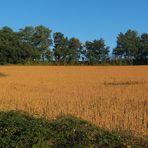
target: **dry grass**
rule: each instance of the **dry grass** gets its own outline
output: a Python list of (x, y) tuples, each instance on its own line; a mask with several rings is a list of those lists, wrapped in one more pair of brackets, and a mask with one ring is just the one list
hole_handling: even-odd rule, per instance
[(122, 67), (110, 67), (112, 66), (104, 67), (81, 67), (47, 66), (0, 66), (0, 72), (8, 75), (5, 77), (0, 77), (0, 110), (16, 110), (14, 109), (24, 110), (32, 114), (44, 116), (48, 118), (52, 118), (62, 113), (68, 113), (76, 115), (88, 120), (95, 124), (105, 128), (123, 130), (131, 130), (135, 133), (142, 135), (146, 135), (148, 132), (147, 130), (148, 126), (148, 67), (146, 66), (134, 67), (130, 66)]

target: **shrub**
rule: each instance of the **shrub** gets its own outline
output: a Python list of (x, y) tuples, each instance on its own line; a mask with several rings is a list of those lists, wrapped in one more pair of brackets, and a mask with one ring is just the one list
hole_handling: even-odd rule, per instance
[[(0, 115), (0, 147), (3, 148), (9, 148), (18, 147), (20, 148), (33, 147), (43, 148), (50, 147), (93, 147), (110, 148), (127, 147), (127, 145), (132, 145), (136, 147), (136, 145), (132, 144), (132, 143), (129, 137), (127, 138), (115, 132), (110, 132), (104, 129), (99, 128), (91, 124), (86, 121), (79, 118), (74, 117), (70, 115), (62, 116), (50, 121), (48, 121), (42, 118), (35, 118), (26, 114), (27, 113), (10, 111), (11, 112), (1, 112)], [(138, 146), (141, 147), (143, 146)]]

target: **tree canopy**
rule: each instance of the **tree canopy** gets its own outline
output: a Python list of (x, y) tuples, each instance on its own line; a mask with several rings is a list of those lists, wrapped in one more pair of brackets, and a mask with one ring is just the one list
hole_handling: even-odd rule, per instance
[(148, 65), (148, 34), (145, 33), (140, 36), (139, 37), (137, 32), (132, 30), (128, 30), (125, 34), (121, 33), (118, 35), (117, 40), (117, 45), (113, 50), (113, 56), (114, 54), (117, 60), (118, 58), (118, 61), (122, 61), (127, 64), (132, 64), (137, 63), (142, 64), (147, 63)]
[(113, 50), (111, 54), (109, 47), (105, 44), (105, 40), (101, 38), (100, 39), (96, 39), (92, 41), (87, 41), (83, 44), (78, 38), (74, 37), (70, 38), (66, 37), (62, 32), (56, 32), (52, 33), (52, 30), (44, 26), (40, 25), (35, 27), (29, 26), (22, 28), (18, 31), (14, 31), (9, 27), (5, 26), (0, 29), (0, 64), (17, 64), (36, 63), (40, 63), (38, 62), (44, 63), (44, 62), (52, 64), (52, 63), (61, 64), (88, 64), (92, 65), (103, 64), (148, 64), (148, 33), (142, 33), (140, 36), (136, 31), (128, 29), (124, 34), (121, 32), (117, 37), (117, 45)]

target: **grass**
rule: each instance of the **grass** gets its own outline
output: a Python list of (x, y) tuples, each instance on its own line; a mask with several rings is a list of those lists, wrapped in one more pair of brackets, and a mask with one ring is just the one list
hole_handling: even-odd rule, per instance
[(0, 148), (13, 148), (18, 147), (25, 148), (29, 147), (38, 148), (54, 147), (52, 148), (61, 147), (59, 148), (79, 147), (89, 147), (94, 148), (98, 147), (103, 148), (125, 148), (130, 146), (140, 148), (146, 147), (146, 141), (134, 140), (129, 136), (121, 134), (117, 132), (111, 132), (105, 129), (96, 126), (86, 121), (76, 117), (69, 115), (65, 115), (58, 117), (55, 119), (49, 120), (41, 118), (35, 118), (23, 112), (17, 112), (12, 111), (8, 112), (0, 112)]

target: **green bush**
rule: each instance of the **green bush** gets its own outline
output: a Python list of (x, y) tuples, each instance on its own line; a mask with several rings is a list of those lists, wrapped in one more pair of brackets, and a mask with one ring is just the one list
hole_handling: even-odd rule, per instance
[(134, 147), (144, 147), (133, 143), (131, 139), (115, 132), (110, 132), (104, 129), (99, 128), (79, 118), (74, 117), (70, 115), (62, 116), (57, 118), (53, 120), (48, 121), (42, 118), (35, 118), (26, 114), (26, 113), (10, 111), (11, 112), (1, 112), (0, 115), (0, 148), (14, 148), (12, 147), (25, 148), (29, 147), (38, 148), (42, 148), (51, 147), (55, 148), (58, 147), (62, 148), (69, 147), (80, 147), (109, 148), (123, 148), (128, 146), (126, 145), (131, 145)]

